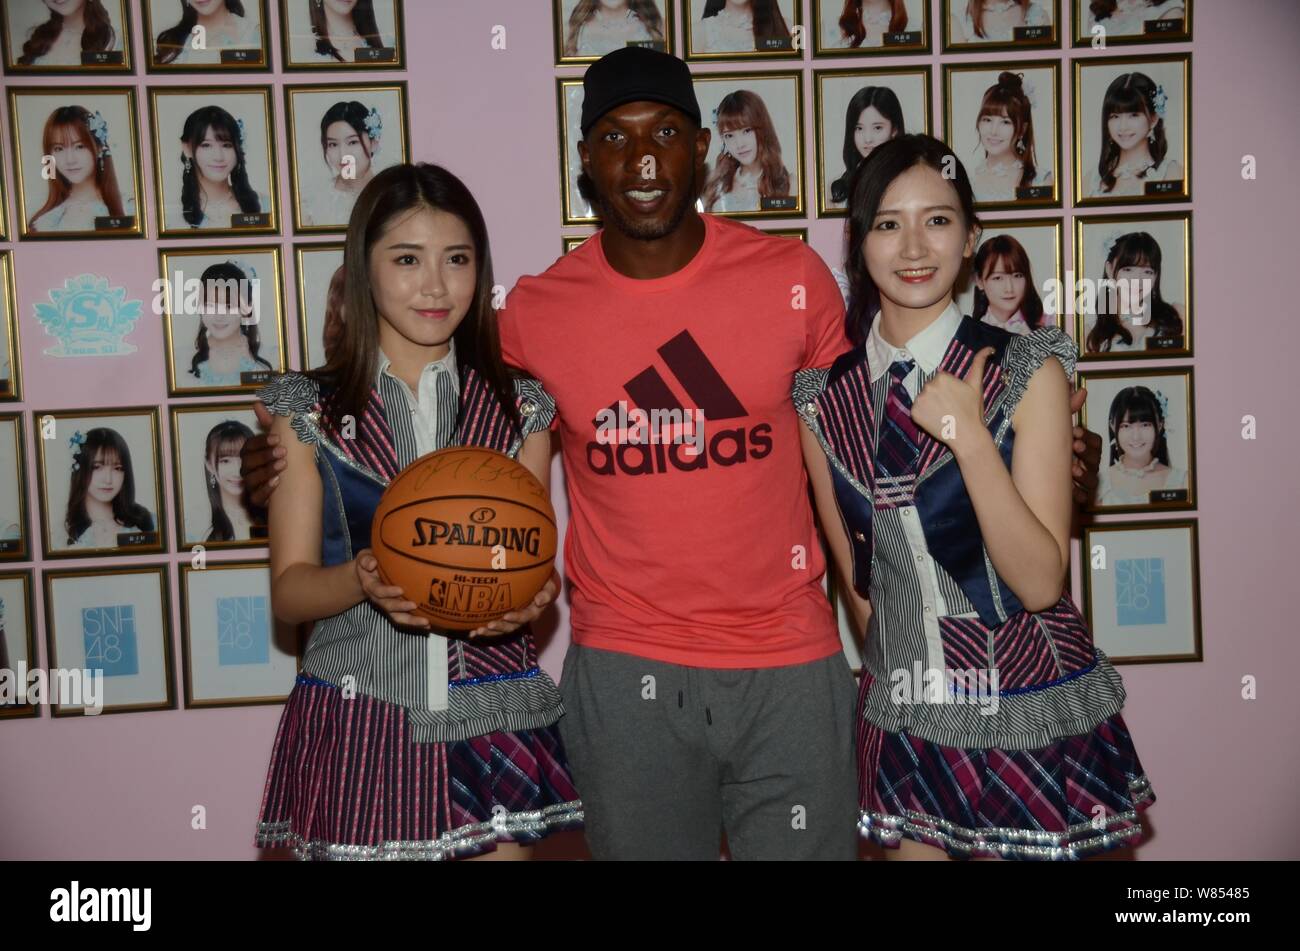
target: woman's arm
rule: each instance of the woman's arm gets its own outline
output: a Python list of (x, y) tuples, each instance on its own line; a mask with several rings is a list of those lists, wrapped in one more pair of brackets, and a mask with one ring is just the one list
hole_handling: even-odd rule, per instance
[(335, 615), (355, 605), (365, 598), (353, 561), (323, 568), (320, 564), (322, 491), (321, 479), (315, 465), (313, 449), (299, 440), (287, 416), (275, 416), (270, 430), (286, 451), (284, 468), (280, 475), (281, 489), (270, 496), (268, 515), (272, 603), (275, 616), (286, 623), (297, 624)]
[(820, 444), (804, 422), (800, 420), (800, 438), (805, 465), (812, 488), (819, 522), (830, 546), (840, 583), (839, 594), (846, 598), (860, 638), (864, 638), (872, 609), (869, 601), (858, 594), (853, 584), (853, 568), (851, 551), (845, 527), (835, 499), (828, 459)]
[(1034, 373), (1015, 411), (1012, 468), (1009, 473), (983, 420), (980, 383), (989, 349), (978, 354), (964, 381), (944, 372), (934, 377), (918, 397), (912, 412), (917, 422), (938, 439), (945, 428), (943, 417), (951, 414), (952, 436), (942, 440), (952, 449), (974, 507), (983, 540), (995, 570), (1030, 612), (1045, 610), (1061, 599), (1068, 562), (1068, 537), (1071, 513), (1072, 436), (1068, 384), (1059, 362), (1050, 358)]

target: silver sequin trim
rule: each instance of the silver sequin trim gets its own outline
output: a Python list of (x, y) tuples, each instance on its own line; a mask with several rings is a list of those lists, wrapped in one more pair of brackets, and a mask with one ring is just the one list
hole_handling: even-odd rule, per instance
[(1129, 840), (1141, 837), (1142, 831), (1136, 807), (1152, 798), (1149, 781), (1143, 776), (1129, 782), (1134, 808), (1108, 817), (1100, 828), (1092, 822), (1077, 823), (1061, 833), (1000, 827), (972, 829), (922, 813), (908, 811), (902, 816), (862, 810), (858, 825), (861, 835), (885, 845), (897, 844), (904, 836), (929, 845), (939, 843), (947, 849), (966, 856), (993, 856), (1005, 859), (1033, 859), (1074, 860), (1128, 844)]
[(307, 840), (291, 830), (291, 822), (262, 823), (258, 826), (256, 844), (262, 847), (288, 846), (293, 848), (296, 859), (307, 861), (442, 861), (478, 852), (487, 843), (504, 840), (517, 832), (544, 834), (583, 822), (584, 814), (581, 799), (526, 812), (506, 813), (490, 821), (465, 825), (445, 833), (436, 840), (410, 840), (390, 841), (377, 846), (343, 845), (320, 839)]

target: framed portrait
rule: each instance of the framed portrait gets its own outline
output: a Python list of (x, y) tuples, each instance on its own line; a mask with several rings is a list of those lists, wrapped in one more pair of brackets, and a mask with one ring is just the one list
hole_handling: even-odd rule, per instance
[(986, 220), (970, 264), (963, 272), (955, 290), (955, 296), (962, 313), (988, 324), (1019, 334), (1026, 334), (1045, 326), (1061, 326), (1063, 309), (1061, 305), (1064, 259), (1063, 224), (1060, 218)]
[(166, 348), (168, 389), (171, 397), (243, 392), (252, 394), (274, 375), (286, 369), (280, 248), (273, 245), (161, 249), (159, 255)]
[(31, 569), (0, 571), (0, 673), (0, 678), (10, 678), (0, 693), (0, 719), (34, 718), (40, 715), (39, 698), (28, 697), (26, 673), (37, 666), (35, 635), (36, 623), (33, 598), (33, 573)]
[(1196, 508), (1193, 375), (1192, 367), (1166, 369), (1118, 370), (1079, 370), (1079, 386), (1089, 390), (1082, 412), (1082, 426), (1102, 436), (1102, 454), (1097, 494), (1088, 507), (1093, 512), (1142, 512)]
[(713, 131), (707, 159), (708, 171), (700, 199), (704, 211), (731, 217), (751, 218), (774, 217), (802, 217), (805, 213), (803, 177), (803, 107), (802, 72), (779, 72), (697, 75), (693, 82), (703, 118)]
[(271, 608), (269, 568), (267, 561), (210, 562), (200, 569), (187, 564), (180, 565), (180, 578), (185, 707), (189, 708), (254, 705), (284, 702), (292, 688), (298, 671), (294, 626), (276, 623)]
[(982, 209), (1010, 209), (1061, 206), (1060, 177), (1059, 60), (1005, 62), (944, 65), (945, 108), (944, 113), (944, 139), (968, 171), (977, 206)]
[(5, 0), (0, 0), (0, 34), (3, 38), (5, 74), (72, 74), (105, 73), (128, 74), (133, 72), (131, 8), (126, 0)]
[(296, 244), (298, 319), (301, 365), (303, 369), (314, 369), (325, 366), (327, 349), (342, 331), (342, 315), (344, 296), (343, 243), (338, 243)]
[(802, 51), (807, 45), (803, 40), (802, 3), (797, 0), (750, 0), (748, 13), (731, 10), (726, 0), (680, 0), (684, 26), (686, 59), (703, 61), (729, 59), (803, 59)]
[(811, 0), (814, 40), (814, 57), (857, 55), (899, 55), (931, 52), (930, 0)]
[[(88, 671), (95, 682), (101, 714), (173, 709), (174, 703), (168, 568), (164, 563), (87, 569), (50, 570), (43, 572), (48, 668)], [(62, 697), (52, 704), (54, 717), (88, 714), (88, 696), (75, 703)]]
[(1076, 205), (1130, 204), (1156, 202), (1184, 202), (1191, 201), (1190, 130), (1190, 54), (1074, 60), (1073, 107), (1074, 188)]
[(562, 243), (563, 253), (567, 254), (583, 244), (590, 238), (594, 236), (594, 233), (582, 235), (566, 235), (562, 236)]
[(0, 249), (0, 403), (22, 401), (21, 354), (17, 313), (17, 297), (14, 276), (12, 251)]
[(356, 69), (402, 69), (406, 67), (404, 43), (403, 0), (279, 0), (282, 55), (285, 70)]
[(818, 182), (818, 213), (820, 217), (846, 215), (849, 176), (873, 149), (900, 134), (930, 132), (931, 74), (928, 67), (864, 70), (814, 70), (814, 97)]
[(1083, 572), (1084, 612), (1096, 644), (1113, 663), (1145, 663), (1203, 661), (1200, 615), (1198, 532), (1196, 519), (1172, 519), (1158, 521), (1116, 522), (1089, 525), (1084, 527), (1083, 550), (1088, 564)]
[(204, 403), (196, 405), (171, 407), (173, 470), (178, 549), (263, 548), (267, 545), (267, 512), (247, 503), (243, 490), (240, 453), (246, 441), (261, 430), (251, 403)]
[(584, 98), (583, 80), (579, 79), (569, 79), (559, 78), (557, 82), (557, 114), (559, 118), (560, 153), (562, 157), (561, 191), (563, 214), (563, 224), (567, 226), (598, 223), (598, 212), (582, 186), (582, 167), (578, 146), (582, 138), (581, 127), (581, 115)]
[(270, 86), (191, 87), (174, 85), (149, 88), (153, 147), (160, 237), (190, 237), (213, 235), (278, 234), (280, 230), (275, 165), (276, 148)]
[(1124, 44), (1164, 42), (1189, 42), (1192, 38), (1192, 10), (1195, 0), (1074, 0), (1074, 45), (1101, 48)]
[(271, 66), (270, 53), (270, 24), (266, 0), (143, 0), (146, 66), (147, 72), (270, 71)]
[(554, 17), (555, 63), (561, 65), (589, 63), (612, 51), (627, 46), (643, 46), (667, 53), (674, 53), (673, 0), (552, 0)]
[(116, 409), (63, 410), (33, 413), (33, 433), (37, 440), (37, 464), (44, 552), (47, 558), (116, 556), (166, 551), (158, 407), (134, 407)]
[(26, 449), (23, 419), (20, 413), (0, 413), (0, 561), (32, 561), (32, 549), (27, 506)]
[(43, 86), (9, 88), (9, 109), (20, 239), (144, 237), (143, 197), (134, 87)]
[(1075, 271), (1081, 283), (1075, 306), (1076, 337), (1082, 358), (1089, 360), (1170, 357), (1188, 357), (1194, 353), (1191, 316), (1192, 283), (1191, 211), (1082, 217), (1075, 218)]
[(1061, 45), (1061, 0), (946, 0), (942, 0), (943, 52), (967, 52), (1055, 48)]
[(382, 168), (407, 161), (409, 150), (406, 82), (383, 84), (358, 84), (343, 86), (286, 86), (285, 93), (291, 157), (290, 172), (294, 228), (298, 232), (345, 232), (356, 197)]

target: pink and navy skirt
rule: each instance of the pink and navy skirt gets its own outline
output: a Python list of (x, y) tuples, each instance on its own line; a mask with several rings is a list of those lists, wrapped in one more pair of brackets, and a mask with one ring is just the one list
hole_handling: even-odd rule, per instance
[(259, 847), (292, 846), (298, 859), (433, 860), (467, 857), (494, 850), (500, 841), (531, 845), (555, 830), (581, 827), (583, 816), (556, 725), (513, 732), (496, 732), (459, 741), (440, 743), (413, 743), (404, 707), (360, 694), (346, 700), (340, 687), (301, 674), (287, 701), (274, 742), (255, 841)]
[(1144, 835), (1139, 813), (1156, 801), (1121, 714), (1104, 720), (1086, 734), (1061, 738), (1043, 747), (1029, 750), (967, 749), (942, 746), (908, 734), (885, 731), (861, 716), (862, 703), (873, 678), (864, 672), (860, 692), (858, 728), (860, 815), (861, 834), (887, 847), (896, 848), (903, 837), (943, 849), (954, 858), (998, 857), (1008, 859), (1072, 860), (1138, 843)]

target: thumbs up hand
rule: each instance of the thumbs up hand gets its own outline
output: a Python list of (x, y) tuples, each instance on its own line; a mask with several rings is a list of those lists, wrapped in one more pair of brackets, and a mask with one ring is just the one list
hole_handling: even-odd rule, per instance
[(912, 409), (912, 418), (916, 425), (957, 453), (963, 435), (967, 435), (966, 445), (973, 444), (979, 433), (988, 436), (983, 417), (984, 410), (982, 397), (985, 366), (994, 351), (990, 346), (977, 352), (965, 377), (961, 378), (943, 371), (936, 373), (923, 388), (914, 401)]

